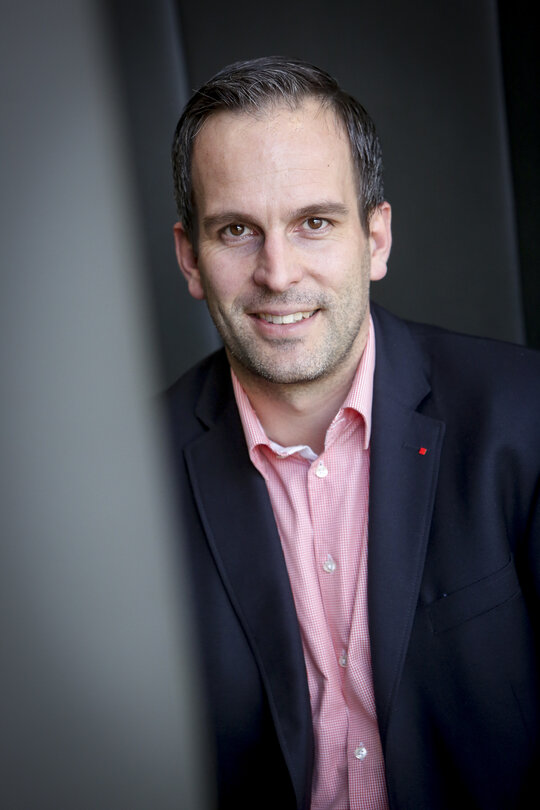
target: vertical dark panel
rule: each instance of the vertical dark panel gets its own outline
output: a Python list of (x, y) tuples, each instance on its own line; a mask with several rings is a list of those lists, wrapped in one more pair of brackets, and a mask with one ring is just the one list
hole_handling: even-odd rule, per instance
[(177, 120), (188, 95), (182, 47), (182, 37), (174, 0), (156, 0), (151, 3), (141, 0), (100, 0), (109, 28), (110, 42), (115, 58), (121, 89), (119, 99), (126, 122), (125, 144), (134, 186), (136, 209), (139, 220), (140, 243), (148, 270), (147, 283), (156, 336), (160, 346), (161, 368), (158, 384), (161, 388), (169, 384), (196, 360), (220, 345), (206, 308), (191, 299), (175, 260), (172, 227), (176, 219), (171, 168), (170, 149)]
[(181, 551), (171, 515), (160, 429), (148, 400), (155, 388), (150, 333), (142, 289), (143, 253), (133, 204), (117, 84), (95, 0), (56, 0), (18, 3), (3, 4), (0, 32), (0, 80), (3, 114), (1, 150), (3, 160), (1, 228), (0, 361), (2, 388), (0, 411), (0, 639), (0, 807), (15, 810), (72, 808), (76, 810), (177, 810), (183, 808), (203, 810), (211, 766), (204, 755), (190, 632), (182, 591)]
[(394, 245), (388, 278), (373, 287), (373, 296), (399, 314), (468, 332), (519, 341), (524, 337), (518, 259), (498, 42), (495, 0), (460, 0), (450, 3), (388, 1), (384, 3), (311, 0), (255, 6), (246, 0), (239, 0), (228, 10), (215, 0), (178, 0), (190, 83), (197, 85), (223, 65), (238, 59), (273, 53), (283, 53), (302, 57), (327, 69), (368, 108), (378, 125), (385, 155), (387, 196), (394, 208)]
[(531, 11), (531, 5), (521, 0), (499, 0), (501, 49), (503, 58), (505, 90), (515, 195), (522, 277), (523, 297), (528, 343), (540, 349), (540, 241), (538, 237), (540, 213), (540, 94), (539, 90), (540, 60), (538, 41), (540, 28), (537, 15)]

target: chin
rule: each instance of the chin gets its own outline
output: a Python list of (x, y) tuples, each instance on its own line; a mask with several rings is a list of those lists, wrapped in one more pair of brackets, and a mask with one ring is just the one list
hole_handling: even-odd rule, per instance
[(288, 364), (277, 361), (271, 363), (255, 358), (247, 358), (235, 357), (250, 374), (271, 383), (281, 385), (306, 384), (319, 379), (327, 375), (328, 369), (325, 367), (310, 368), (307, 362), (298, 361), (294, 364)]

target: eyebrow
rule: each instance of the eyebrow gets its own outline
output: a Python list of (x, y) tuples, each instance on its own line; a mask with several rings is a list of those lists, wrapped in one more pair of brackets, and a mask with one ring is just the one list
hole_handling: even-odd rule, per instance
[[(344, 204), (326, 200), (322, 200), (289, 212), (287, 216), (291, 220), (313, 217), (321, 217), (334, 215), (343, 216), (349, 213), (349, 208)], [(202, 219), (202, 226), (206, 231), (232, 223), (243, 223), (256, 224), (251, 216), (244, 212), (235, 210), (231, 210), (207, 216)]]
[(349, 207), (341, 203), (323, 200), (304, 207), (294, 212), (293, 217), (297, 219), (327, 215), (345, 215), (349, 213)]

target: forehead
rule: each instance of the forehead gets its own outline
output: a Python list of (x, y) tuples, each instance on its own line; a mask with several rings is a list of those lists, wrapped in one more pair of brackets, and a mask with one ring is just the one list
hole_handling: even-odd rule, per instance
[(193, 188), (198, 208), (202, 204), (206, 208), (217, 195), (253, 193), (255, 184), (260, 184), (267, 194), (291, 191), (296, 187), (303, 187), (307, 194), (310, 187), (322, 183), (326, 185), (333, 183), (355, 185), (355, 174), (349, 141), (343, 126), (336, 118), (334, 111), (315, 99), (307, 99), (295, 107), (274, 105), (257, 112), (240, 112), (220, 111), (209, 116), (195, 139), (192, 164)]

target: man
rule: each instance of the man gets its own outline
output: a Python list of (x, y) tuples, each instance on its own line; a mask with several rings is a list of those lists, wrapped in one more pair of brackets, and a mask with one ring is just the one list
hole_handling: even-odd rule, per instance
[(168, 393), (179, 498), (186, 537), (211, 732), (215, 740), (220, 808), (400, 809), (528, 807), (527, 788), (536, 758), (539, 725), (538, 664), (532, 618), (539, 602), (540, 361), (527, 350), (403, 322), (369, 303), (369, 283), (384, 276), (391, 245), (390, 207), (383, 197), (380, 148), (372, 121), (363, 108), (322, 71), (298, 61), (270, 57), (225, 68), (193, 96), (177, 126), (173, 154), (179, 222), (174, 229), (178, 261), (193, 297), (205, 300), (226, 347), (188, 373)]

